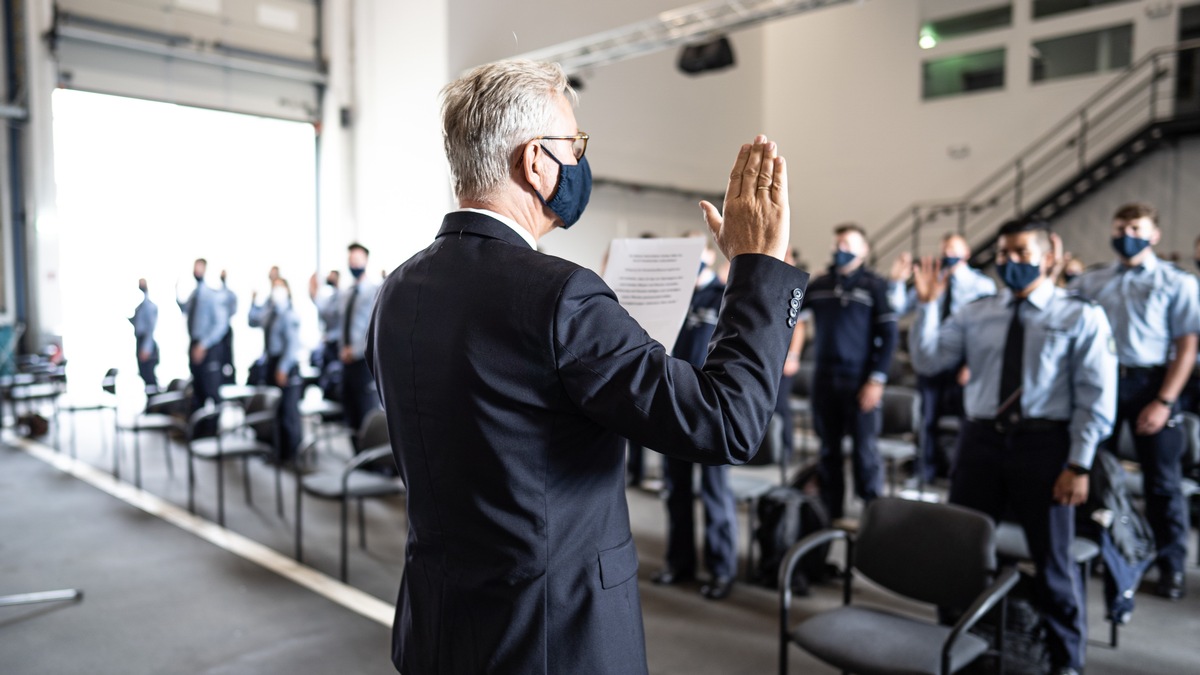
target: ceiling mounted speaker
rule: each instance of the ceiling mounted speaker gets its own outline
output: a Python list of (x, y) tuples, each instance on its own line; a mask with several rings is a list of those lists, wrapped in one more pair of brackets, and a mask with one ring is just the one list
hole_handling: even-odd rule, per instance
[(716, 71), (731, 67), (735, 64), (734, 54), (729, 40), (723, 35), (709, 42), (685, 46), (681, 51), (678, 62), (678, 68), (683, 72), (690, 75), (694, 75), (710, 71)]

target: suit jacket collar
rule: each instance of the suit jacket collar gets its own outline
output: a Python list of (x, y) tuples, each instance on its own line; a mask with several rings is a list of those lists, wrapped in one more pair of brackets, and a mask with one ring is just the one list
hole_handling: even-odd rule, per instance
[(439, 238), (444, 236), (456, 234), (460, 236), (466, 234), (498, 239), (507, 243), (524, 247), (528, 247), (528, 243), (507, 225), (487, 215), (471, 212), (457, 211), (446, 214), (441, 228), (437, 236)]

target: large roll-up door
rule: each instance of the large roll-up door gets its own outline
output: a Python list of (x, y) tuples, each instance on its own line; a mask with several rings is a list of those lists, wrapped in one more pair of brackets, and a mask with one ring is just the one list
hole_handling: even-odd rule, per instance
[(60, 85), (65, 87), (294, 120), (317, 120), (320, 112), (319, 97), (325, 74), (320, 55), (320, 0), (55, 0), (55, 20), (51, 38), (59, 69)]

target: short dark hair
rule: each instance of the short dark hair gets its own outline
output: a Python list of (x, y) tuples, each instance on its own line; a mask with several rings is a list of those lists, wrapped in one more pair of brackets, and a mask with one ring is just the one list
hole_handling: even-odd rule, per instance
[(1114, 215), (1114, 220), (1125, 221), (1131, 221), (1143, 218), (1149, 218), (1157, 227), (1158, 223), (1158, 210), (1153, 206), (1147, 203), (1139, 202), (1134, 202), (1123, 205), (1117, 209)]
[(348, 247), (348, 252), (352, 252), (355, 250), (361, 250), (365, 255), (369, 256), (370, 252), (368, 248), (361, 244), (357, 242), (352, 242)]
[(853, 232), (857, 233), (865, 239), (867, 238), (867, 234), (864, 228), (856, 223), (850, 222), (838, 225), (834, 229), (835, 236), (840, 236), (847, 233)]
[(1050, 250), (1050, 227), (1047, 222), (1038, 218), (1022, 218), (1024, 219), (1011, 220), (1007, 222), (1000, 228), (998, 236), (1001, 237), (1015, 235), (1025, 233), (1032, 233), (1036, 234), (1039, 241), (1048, 250)]
[(207, 260), (204, 258), (197, 258), (194, 263), (199, 263), (203, 264), (207, 267)]

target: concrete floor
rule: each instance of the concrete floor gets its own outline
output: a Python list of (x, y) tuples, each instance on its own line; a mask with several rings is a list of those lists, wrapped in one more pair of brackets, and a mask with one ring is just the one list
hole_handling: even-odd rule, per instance
[[(6, 444), (0, 458), (0, 594), (80, 586), (86, 593), (83, 603), (0, 608), (0, 673), (390, 673), (390, 629), (133, 507)], [(665, 589), (649, 583), (664, 554), (665, 513), (657, 495), (633, 488), (628, 493), (633, 528), (642, 563), (639, 571), (650, 673), (730, 675), (777, 672), (777, 594), (741, 583), (725, 602), (710, 602), (698, 595), (699, 584)], [(1098, 578), (1089, 582), (1091, 639), (1088, 673), (1200, 673), (1200, 569), (1188, 569), (1191, 596), (1176, 604), (1143, 593), (1133, 622), (1122, 630), (1119, 650), (1100, 645), (1107, 638)], [(273, 469), (254, 459), (250, 464), (255, 504), (244, 503), (240, 467), (232, 463), (226, 475), (226, 526), (290, 557), (293, 550), (293, 476), (284, 475), (285, 516), (275, 515)], [(367, 502), (368, 551), (351, 546), (350, 584), (388, 602), (393, 602), (402, 569), (406, 521), (402, 498)], [(306, 564), (336, 578), (339, 522), (336, 503), (304, 501)], [(186, 508), (186, 484), (182, 449), (174, 447), (175, 476), (168, 477), (160, 442), (148, 437), (142, 443), (144, 489)], [(101, 448), (99, 420), (79, 415), (79, 460), (107, 470), (112, 456)], [(198, 513), (215, 520), (215, 469), (198, 462), (197, 481)], [(830, 584), (798, 603), (795, 618), (840, 603), (840, 589)], [(930, 615), (930, 609), (895, 602), (867, 584), (859, 584), (858, 599)], [(831, 673), (835, 671), (792, 649), (792, 673)], [(333, 468), (349, 451), (343, 446), (322, 453), (321, 467)], [(127, 440), (125, 467), (132, 468)]]

